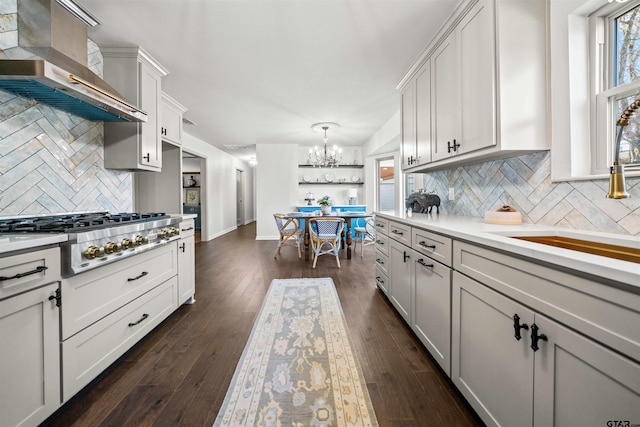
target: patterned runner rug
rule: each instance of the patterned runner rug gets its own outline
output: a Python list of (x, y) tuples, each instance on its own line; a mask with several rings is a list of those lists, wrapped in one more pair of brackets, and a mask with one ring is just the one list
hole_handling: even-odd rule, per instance
[(272, 281), (217, 418), (213, 426), (284, 426), (289, 427), (378, 426), (367, 389), (357, 361), (351, 349), (338, 296), (331, 278), (311, 279), (277, 279)]

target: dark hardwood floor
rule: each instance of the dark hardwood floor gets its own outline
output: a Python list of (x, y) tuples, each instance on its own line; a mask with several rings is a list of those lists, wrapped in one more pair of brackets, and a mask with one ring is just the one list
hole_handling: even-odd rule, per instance
[(196, 243), (196, 304), (183, 306), (43, 424), (47, 426), (212, 426), (272, 278), (331, 277), (335, 283), (343, 309), (353, 348), (359, 360), (380, 426), (474, 426), (483, 424), (392, 307), (382, 292), (374, 286), (374, 247), (365, 247), (364, 259), (358, 254), (348, 261), (343, 253), (341, 257), (342, 268), (338, 269), (332, 257), (321, 257), (315, 270), (311, 268), (311, 263), (298, 259), (295, 248), (284, 248), (277, 259), (272, 258), (276, 243), (272, 241), (255, 241), (255, 222), (211, 241)]

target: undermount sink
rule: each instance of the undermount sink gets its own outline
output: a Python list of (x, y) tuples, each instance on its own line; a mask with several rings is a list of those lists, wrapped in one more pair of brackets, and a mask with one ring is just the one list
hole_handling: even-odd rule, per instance
[(640, 248), (619, 245), (579, 239), (561, 236), (548, 235), (538, 236), (507, 236), (512, 238), (576, 251), (597, 255), (640, 264)]

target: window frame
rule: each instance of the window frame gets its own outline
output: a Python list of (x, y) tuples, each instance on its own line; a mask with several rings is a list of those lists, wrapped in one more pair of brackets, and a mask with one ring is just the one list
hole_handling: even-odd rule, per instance
[[(614, 70), (617, 66), (616, 61), (616, 34), (614, 21), (620, 16), (635, 8), (640, 7), (640, 3), (633, 1), (627, 2), (611, 2), (597, 10), (588, 17), (589, 38), (590, 110), (590, 170), (591, 174), (606, 174), (613, 161), (613, 152), (614, 148), (617, 116), (616, 104), (620, 99), (632, 96), (637, 96), (640, 92), (640, 79), (618, 86), (614, 86)], [(640, 165), (625, 165), (628, 171), (640, 171)]]

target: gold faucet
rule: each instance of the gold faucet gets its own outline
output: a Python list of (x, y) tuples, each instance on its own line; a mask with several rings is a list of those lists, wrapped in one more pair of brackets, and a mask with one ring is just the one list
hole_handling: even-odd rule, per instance
[(624, 127), (629, 124), (629, 118), (640, 105), (640, 99), (637, 99), (627, 107), (616, 124), (618, 127), (614, 152), (614, 160), (613, 164), (610, 168), (610, 187), (609, 192), (606, 196), (607, 198), (620, 199), (630, 197), (626, 190), (626, 186), (624, 174), (624, 165), (619, 164), (619, 157), (620, 143)]

